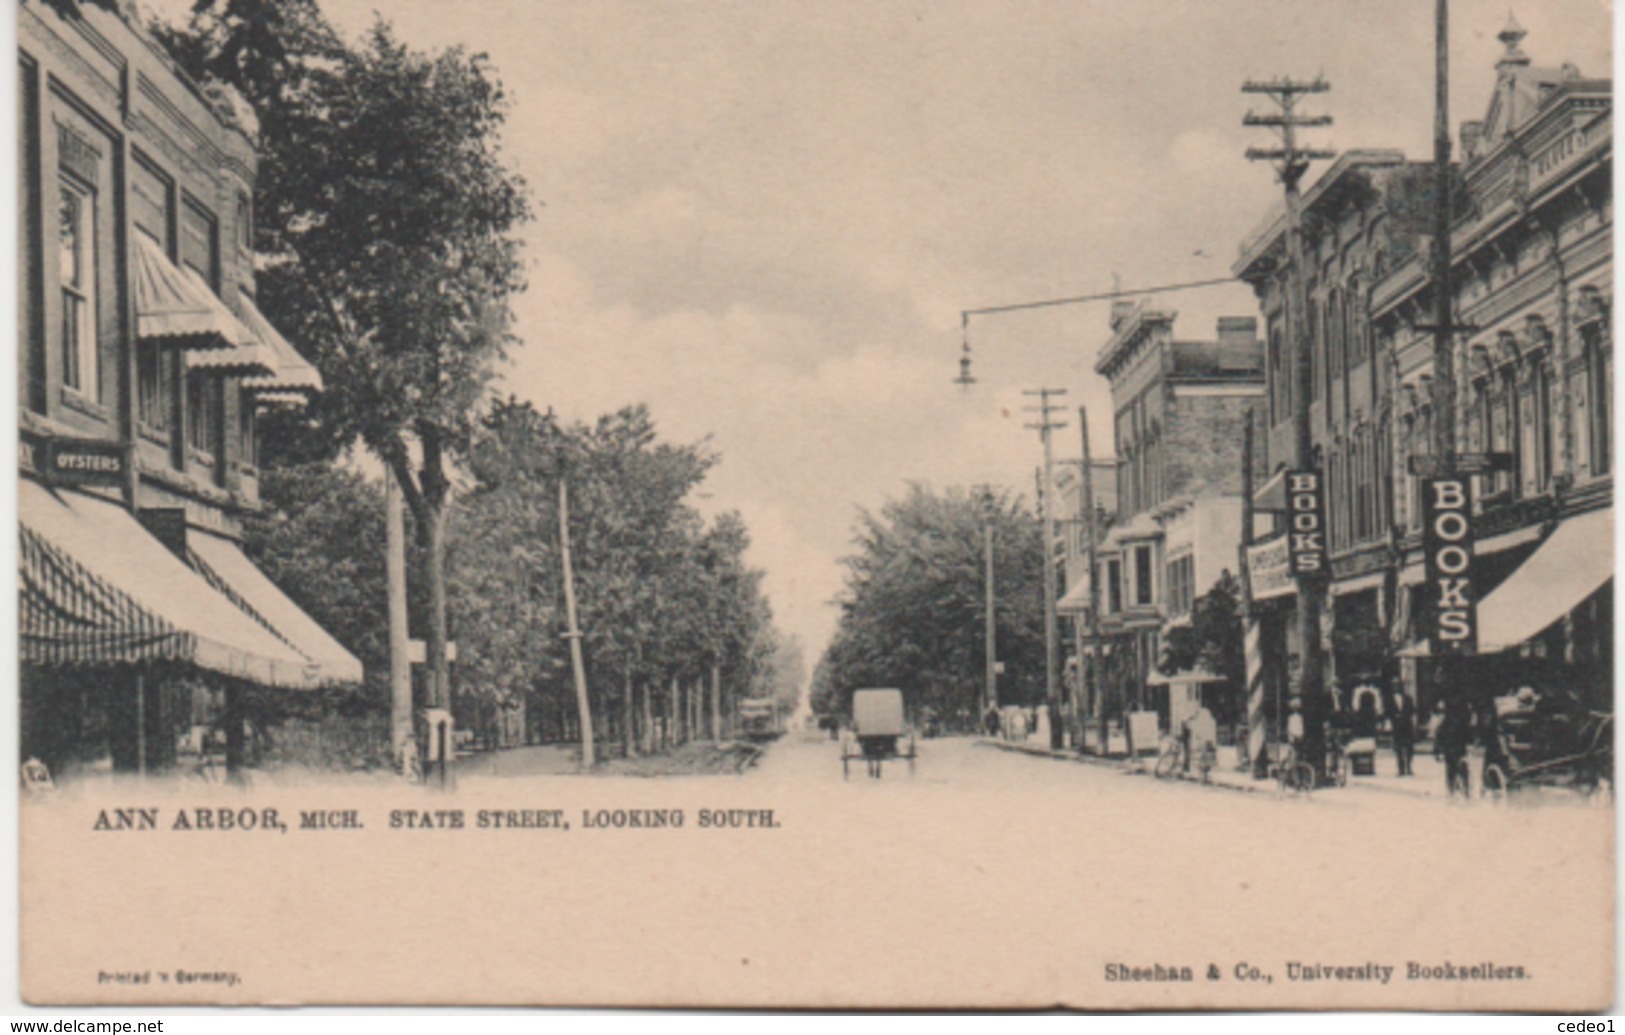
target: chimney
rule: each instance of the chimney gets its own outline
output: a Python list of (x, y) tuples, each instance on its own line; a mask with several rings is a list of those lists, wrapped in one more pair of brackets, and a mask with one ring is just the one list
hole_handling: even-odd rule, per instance
[(1115, 331), (1121, 328), (1135, 313), (1139, 305), (1136, 301), (1119, 299), (1112, 302), (1110, 317), (1110, 326)]
[(1217, 339), (1220, 346), (1253, 344), (1257, 342), (1257, 320), (1253, 317), (1220, 317), (1217, 321)]

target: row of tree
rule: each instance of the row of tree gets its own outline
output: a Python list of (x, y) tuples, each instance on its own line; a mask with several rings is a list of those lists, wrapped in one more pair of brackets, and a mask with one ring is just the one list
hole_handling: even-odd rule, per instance
[[(373, 682), (350, 704), (387, 707), (382, 491), (345, 458), (370, 457), (401, 489), (415, 534), (409, 557), (413, 633), (426, 641), (424, 700), (485, 724), (525, 696), (559, 718), (554, 730), (582, 733), (578, 718), (563, 719), (567, 648), (560, 616), (558, 486), (571, 492), (591, 711), (630, 751), (703, 727), (696, 706), (701, 682), (744, 689), (766, 679), (769, 659), (781, 653), (757, 574), (743, 563), (747, 535), (737, 515), (706, 524), (684, 501), (717, 460), (705, 447), (660, 443), (647, 412), (632, 408), (588, 426), (567, 427), (522, 402), (493, 402), (489, 384), (513, 339), (510, 301), (525, 288), (518, 233), (532, 213), (527, 186), (505, 162), (499, 142), (508, 101), (486, 57), (455, 48), (428, 54), (404, 45), (381, 16), (357, 42), (343, 40), (313, 0), (195, 0), (186, 26), (152, 26), (182, 68), (199, 81), (229, 83), (255, 110), (260, 160), (253, 203), (259, 306), (321, 370), (327, 389), (307, 407), (273, 412), (262, 421), (263, 518), (249, 522), (248, 546), (273, 577), (362, 658)], [(454, 696), (448, 652), (456, 616), (460, 682)]]
[(968, 729), (979, 720), (986, 673), (986, 537), (991, 529), (994, 578), (996, 661), (1003, 663), (997, 686), (1000, 704), (1036, 704), (1044, 699), (1043, 540), (1039, 521), (1020, 499), (959, 489), (940, 492), (914, 484), (902, 499), (887, 502), (878, 513), (861, 511), (854, 532), (854, 553), (844, 559), (846, 574), (837, 631), (815, 669), (812, 686), (812, 709), (822, 714), (847, 714), (853, 690), (868, 687), (900, 687), (918, 722), (926, 710), (948, 728)]

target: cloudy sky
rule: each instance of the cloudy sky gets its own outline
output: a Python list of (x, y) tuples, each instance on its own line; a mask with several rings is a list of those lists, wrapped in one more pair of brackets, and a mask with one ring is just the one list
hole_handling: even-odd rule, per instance
[[(723, 457), (702, 506), (743, 512), (781, 624), (804, 637), (812, 660), (829, 634), (854, 512), (899, 494), (910, 480), (945, 486), (995, 481), (1030, 494), (1040, 446), (1020, 410), (1022, 388), (1065, 387), (1071, 409), (1057, 455), (1079, 455), (1075, 406), (1087, 404), (1096, 452), (1110, 452), (1109, 396), (1091, 361), (1108, 334), (1104, 304), (971, 319), (977, 387), (955, 388), (962, 309), (1111, 290), (1220, 277), (1279, 195), (1268, 171), (1241, 157), (1268, 134), (1242, 128), (1244, 78), (1324, 73), (1334, 88), (1313, 106), (1337, 121), (1316, 139), (1331, 147), (1398, 147), (1419, 158), (1431, 155), (1433, 5), (1416, 0), (866, 0), (701, 0), (697, 2), (324, 0), (340, 28), (358, 32), (382, 7), (407, 41), (424, 48), (461, 44), (489, 54), (513, 98), (506, 148), (544, 206), (527, 232), (531, 289), (517, 304), (522, 346), (505, 375), (510, 389), (570, 416), (589, 417), (631, 402), (647, 401), (665, 434), (680, 441), (710, 436)], [(1514, 0), (1527, 51), (1541, 65), (1572, 61), (1592, 75), (1611, 68), (1608, 0)], [(1505, 0), (1457, 0), (1452, 6), (1452, 123), (1483, 115), (1508, 10)], [(1255, 313), (1250, 291), (1228, 286), (1167, 296), (1185, 338), (1207, 337), (1218, 315)]]

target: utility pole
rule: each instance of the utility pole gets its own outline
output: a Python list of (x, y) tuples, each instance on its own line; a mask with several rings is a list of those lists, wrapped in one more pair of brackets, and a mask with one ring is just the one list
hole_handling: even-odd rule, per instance
[(1448, 0), (1436, 0), (1436, 90), (1434, 168), (1434, 207), (1433, 275), (1435, 296), (1434, 349), (1432, 396), (1434, 415), (1434, 450), (1444, 471), (1453, 473), (1456, 469), (1454, 335), (1453, 316), (1451, 216), (1452, 194), (1448, 83)]
[(401, 767), (402, 775), (411, 775), (414, 749), (413, 700), (408, 644), (409, 640), (405, 556), (404, 510), (400, 487), (393, 472), (385, 472), (386, 569), (388, 620), (389, 675), (391, 694), (391, 741), (395, 759)]
[(1054, 496), (1052, 431), (1066, 427), (1064, 422), (1052, 419), (1052, 414), (1060, 409), (1060, 403), (1052, 403), (1050, 399), (1068, 394), (1066, 389), (1040, 388), (1023, 392), (1024, 396), (1039, 398), (1039, 405), (1022, 408), (1027, 412), (1038, 413), (1038, 423), (1025, 425), (1030, 429), (1039, 431), (1043, 450), (1043, 462), (1039, 482), (1039, 514), (1043, 538), (1043, 581), (1046, 658), (1046, 699), (1051, 713), (1052, 745), (1058, 717), (1059, 685), (1059, 653), (1057, 615), (1057, 582), (1054, 561)]
[[(1088, 585), (1089, 633), (1092, 656), (1098, 657), (1099, 645), (1099, 597), (1097, 553), (1098, 543), (1097, 510), (1093, 493), (1092, 457), (1086, 407), (1079, 406), (1078, 417), (1082, 451), (1081, 476), (1081, 505), (1083, 512)], [(1093, 673), (1097, 695), (1097, 717), (1100, 723), (1101, 757), (1107, 757), (1110, 752), (1106, 688), (1104, 679), (1096, 666), (1089, 666)], [(1079, 688), (1085, 687), (1086, 672), (1083, 653), (1079, 651)]]
[(569, 528), (567, 479), (561, 475), (559, 482), (559, 498), (558, 503), (561, 551), (566, 608), (567, 628), (565, 635), (569, 642), (580, 725), (581, 751), (581, 768), (589, 771), (595, 762), (593, 725), (581, 646), (581, 633), (578, 626), (576, 602), (574, 588)]
[(994, 543), (994, 501), (992, 485), (976, 486), (982, 493), (984, 508), (983, 538), (984, 543), (984, 626), (985, 670), (984, 707), (978, 721), (986, 712), (997, 708), (997, 675), (998, 669), (997, 654)]
[[(1312, 82), (1283, 78), (1244, 82), (1242, 92), (1268, 95), (1280, 109), (1276, 113), (1244, 115), (1243, 125), (1269, 127), (1279, 134), (1279, 148), (1248, 148), (1245, 156), (1250, 160), (1271, 162), (1284, 189), (1286, 232), (1285, 310), (1293, 363), (1293, 469), (1307, 472), (1312, 466), (1310, 399), (1312, 392), (1311, 337), (1305, 316), (1307, 309), (1300, 182), (1311, 161), (1333, 158), (1335, 152), (1299, 146), (1297, 129), (1331, 125), (1331, 116), (1298, 114), (1297, 105), (1303, 95), (1325, 93), (1331, 88), (1319, 75)], [(1320, 772), (1325, 757), (1321, 721), (1324, 712), (1323, 659), (1320, 625), (1320, 577), (1311, 573), (1296, 574), (1296, 603), (1300, 656), (1296, 693), (1302, 703), (1306, 760)]]

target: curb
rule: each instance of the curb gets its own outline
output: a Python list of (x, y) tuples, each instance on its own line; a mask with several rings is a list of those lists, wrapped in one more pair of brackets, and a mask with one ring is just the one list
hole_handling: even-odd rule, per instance
[[(981, 738), (976, 741), (977, 746), (991, 747), (1010, 752), (1059, 761), (1068, 761), (1114, 769), (1124, 775), (1154, 775), (1149, 769), (1129, 769), (1122, 759), (1104, 759), (1099, 757), (1043, 748), (1034, 748), (1002, 741)], [(1210, 780), (1204, 785), (1199, 777), (1186, 774), (1176, 774), (1175, 780), (1196, 785), (1242, 793), (1258, 794), (1263, 787)]]

